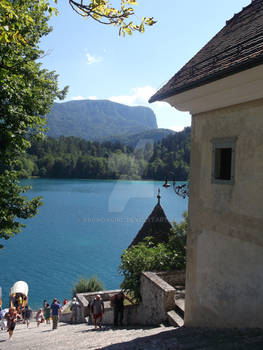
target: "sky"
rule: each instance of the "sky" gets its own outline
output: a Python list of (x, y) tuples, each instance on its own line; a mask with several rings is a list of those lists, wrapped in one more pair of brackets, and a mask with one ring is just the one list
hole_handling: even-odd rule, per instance
[[(142, 17), (153, 17), (158, 22), (152, 27), (146, 27), (145, 33), (135, 33), (131, 36), (127, 35), (124, 39), (118, 35), (118, 28), (99, 24), (90, 19), (86, 20), (76, 14), (71, 8), (67, 0), (58, 0), (59, 15), (54, 17), (50, 20), (53, 30), (49, 35), (42, 39), (40, 46), (46, 53), (41, 60), (43, 67), (53, 71), (54, 69), (59, 75), (59, 87), (69, 86), (69, 92), (65, 101), (84, 99), (106, 99), (132, 106), (140, 105), (150, 107), (155, 113), (157, 120), (158, 127), (180, 131), (186, 126), (191, 125), (191, 116), (186, 112), (178, 111), (167, 103), (163, 102), (148, 103), (148, 99), (160, 88), (183, 66), (216, 34), (234, 14), (240, 11), (252, 1), (250, 0), (199, 0), (184, 1), (180, 0), (137, 0), (138, 4), (135, 8), (136, 16), (132, 19), (139, 24)], [(117, 6), (121, 0), (111, 0), (112, 4)]]

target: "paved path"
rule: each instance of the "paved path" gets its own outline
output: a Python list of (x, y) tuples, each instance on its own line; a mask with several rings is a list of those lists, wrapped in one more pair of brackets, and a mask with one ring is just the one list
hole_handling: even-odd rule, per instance
[[(94, 330), (94, 327), (86, 324), (71, 325), (60, 323), (57, 330), (51, 330), (51, 326), (42, 324), (37, 328), (35, 322), (32, 322), (28, 330), (25, 325), (20, 324), (16, 326), (12, 339), (9, 341), (7, 332), (0, 331), (0, 349), (3, 350), (7, 349), (22, 350), (63, 350), (100, 349), (124, 349), (123, 345), (119, 343), (132, 343), (135, 339), (142, 338), (145, 340), (151, 336), (157, 335), (168, 330), (174, 330), (174, 327), (165, 327), (147, 328), (113, 329), (110, 327), (104, 327), (100, 330)], [(138, 347), (141, 349), (147, 349), (144, 347)], [(156, 349), (152, 347), (148, 349)]]
[(114, 350), (220, 350), (263, 350), (263, 330), (223, 330), (225, 331), (202, 329), (195, 329), (167, 327), (162, 326), (153, 328), (133, 328), (113, 329), (109, 327), (94, 331), (93, 327), (86, 324), (71, 325), (60, 323), (58, 330), (52, 331), (50, 325), (41, 325), (38, 329), (33, 321), (28, 330), (25, 325), (17, 325), (12, 340), (8, 341), (8, 333), (0, 330), (0, 350), (80, 350), (84, 349), (89, 350), (97, 349)]

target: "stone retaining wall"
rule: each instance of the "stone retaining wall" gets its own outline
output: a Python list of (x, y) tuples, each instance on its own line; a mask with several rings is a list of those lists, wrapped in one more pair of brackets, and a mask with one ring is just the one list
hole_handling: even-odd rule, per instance
[(88, 320), (89, 323), (91, 323), (90, 317), (89, 302), (93, 301), (96, 296), (96, 295), (100, 295), (102, 299), (104, 302), (104, 308), (103, 323), (106, 324), (112, 324), (113, 322), (113, 310), (111, 306), (110, 305), (110, 298), (114, 295), (121, 291), (119, 289), (117, 290), (110, 290), (97, 292), (85, 293), (78, 293), (76, 296), (81, 306), (80, 318), (79, 322), (85, 322)]
[[(172, 281), (173, 284), (177, 285), (181, 285), (184, 280), (184, 276), (182, 272), (157, 273), (151, 272), (143, 272), (141, 278), (141, 295), (142, 299), (139, 304), (125, 306), (124, 311), (124, 325), (156, 325), (168, 321), (167, 312), (174, 309), (175, 305), (175, 301), (176, 289), (166, 281)], [(103, 324), (108, 325), (113, 325), (113, 309), (110, 304), (110, 298), (121, 290), (107, 290), (109, 291), (104, 291), (92, 293), (80, 293), (76, 296), (81, 306), (81, 311), (79, 317), (79, 322), (87, 322), (91, 323), (90, 314), (88, 306), (89, 302), (93, 300), (98, 293), (100, 295), (104, 302), (105, 311), (103, 317)]]
[(186, 276), (185, 275), (185, 271), (166, 271), (164, 272), (157, 272), (156, 274), (161, 278), (167, 282), (169, 284), (175, 288), (178, 286), (185, 286), (185, 280)]

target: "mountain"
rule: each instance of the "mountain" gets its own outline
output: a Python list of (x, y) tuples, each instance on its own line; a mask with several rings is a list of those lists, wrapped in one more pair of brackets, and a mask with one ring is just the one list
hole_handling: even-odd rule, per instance
[(106, 137), (106, 141), (115, 142), (120, 142), (121, 144), (125, 144), (132, 147), (132, 148), (137, 147), (142, 147), (147, 143), (152, 143), (152, 144), (165, 138), (169, 135), (174, 135), (176, 132), (172, 130), (159, 128), (160, 129), (153, 129), (144, 131), (139, 133), (122, 136), (117, 137), (115, 136), (107, 138)]
[(154, 113), (150, 108), (140, 106), (136, 107), (132, 107), (106, 100), (82, 100), (78, 101), (72, 101), (61, 103), (54, 103), (51, 111), (47, 118), (49, 130), (47, 135), (51, 137), (68, 136), (73, 136), (80, 137), (87, 140), (104, 140), (111, 137), (128, 135), (138, 133), (152, 129), (157, 129), (156, 117)]

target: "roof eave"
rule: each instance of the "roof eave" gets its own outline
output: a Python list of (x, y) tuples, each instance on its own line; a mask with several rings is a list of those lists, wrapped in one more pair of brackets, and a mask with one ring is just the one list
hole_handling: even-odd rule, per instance
[(163, 93), (162, 94), (160, 90), (149, 99), (149, 104), (158, 101), (162, 101), (170, 97), (178, 94), (201, 86), (229, 76), (257, 66), (263, 63), (263, 53), (262, 55), (249, 61), (245, 62), (242, 64), (236, 65), (230, 68), (228, 68), (216, 73), (214, 73), (196, 81), (183, 85), (177, 88), (172, 89)]

